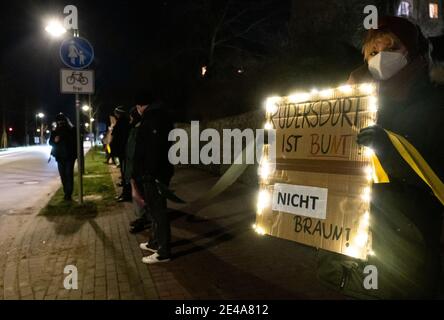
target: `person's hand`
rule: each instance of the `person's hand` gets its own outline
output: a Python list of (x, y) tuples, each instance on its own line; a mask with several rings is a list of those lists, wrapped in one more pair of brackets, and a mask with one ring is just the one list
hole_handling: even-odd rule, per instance
[(144, 208), (146, 205), (146, 204), (137, 187), (134, 180), (131, 180), (132, 193), (132, 197), (135, 202), (140, 208)]
[(54, 140), (56, 142), (54, 143), (59, 143), (60, 141), (60, 137), (58, 136), (56, 136)]
[(386, 133), (382, 127), (375, 125), (362, 129), (358, 135), (357, 140), (357, 144), (374, 149), (380, 151), (387, 147), (387, 143), (389, 142), (388, 137)]

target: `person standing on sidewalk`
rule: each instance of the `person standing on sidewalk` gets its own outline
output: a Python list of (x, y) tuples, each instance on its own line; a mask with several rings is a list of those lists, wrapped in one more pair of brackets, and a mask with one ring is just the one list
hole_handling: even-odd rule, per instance
[[(133, 171), (134, 161), (134, 157), (136, 141), (137, 133), (141, 124), (141, 116), (138, 111), (136, 106), (130, 112), (130, 131), (126, 149), (126, 155), (124, 172), (124, 176), (125, 184), (131, 185), (131, 179)], [(151, 226), (151, 220), (148, 215), (144, 207), (139, 206), (139, 204), (133, 198), (133, 203), (137, 219), (130, 224), (130, 232), (134, 234), (145, 230)], [(138, 189), (142, 189), (144, 187), (139, 185)]]
[[(149, 212), (153, 220), (153, 236), (151, 240), (140, 245), (141, 249), (153, 253), (153, 254), (147, 257), (143, 258), (142, 262), (146, 264), (153, 264), (170, 261), (171, 255), (170, 245), (171, 235), (170, 221), (167, 211), (167, 197), (162, 191), (163, 187), (168, 186), (174, 174), (174, 166), (169, 162), (168, 154), (171, 147), (171, 143), (168, 138), (170, 132), (173, 128), (173, 124), (164, 107), (163, 103), (153, 95), (152, 96), (141, 93), (137, 95), (136, 100), (137, 109), (142, 119), (136, 139), (135, 152), (133, 165), (132, 182), (134, 189), (135, 200)], [(138, 185), (142, 186), (143, 190), (138, 189)]]
[(117, 157), (119, 161), (120, 168), (121, 174), (121, 184), (120, 184), (123, 188), (121, 195), (117, 196), (116, 199), (119, 202), (126, 202), (131, 201), (131, 188), (129, 184), (125, 184), (124, 177), (125, 159), (126, 145), (128, 140), (129, 130), (129, 121), (125, 111), (122, 107), (118, 107), (114, 110), (114, 114), (117, 119), (116, 124), (112, 132), (111, 151), (113, 157)]
[(116, 117), (113, 114), (109, 116), (110, 122), (110, 126), (109, 126), (105, 136), (102, 141), (105, 150), (106, 156), (105, 164), (110, 164), (110, 160), (112, 160), (112, 164), (116, 164), (115, 160), (112, 156), (111, 148), (112, 136), (113, 128), (114, 128), (117, 121)]
[(58, 164), (58, 169), (63, 186), (64, 192), (64, 201), (72, 201), (72, 196), (74, 188), (74, 166), (77, 155), (77, 151), (76, 132), (74, 127), (68, 118), (63, 114), (61, 113), (55, 117), (57, 125), (54, 131), (52, 131), (49, 143), (52, 147), (51, 155), (55, 158)]

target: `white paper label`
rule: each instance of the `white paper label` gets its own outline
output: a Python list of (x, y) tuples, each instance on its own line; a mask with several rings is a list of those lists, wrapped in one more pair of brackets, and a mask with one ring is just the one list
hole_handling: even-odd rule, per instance
[(326, 219), (327, 207), (328, 189), (322, 188), (283, 184), (275, 184), (274, 188), (272, 210), (277, 211), (284, 212), (302, 216), (325, 220)]

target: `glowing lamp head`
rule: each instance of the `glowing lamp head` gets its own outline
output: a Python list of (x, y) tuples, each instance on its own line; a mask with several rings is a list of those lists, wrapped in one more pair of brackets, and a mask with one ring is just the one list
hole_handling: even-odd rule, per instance
[(55, 38), (59, 38), (60, 37), (67, 32), (62, 23), (56, 20), (50, 20), (45, 29), (45, 31)]

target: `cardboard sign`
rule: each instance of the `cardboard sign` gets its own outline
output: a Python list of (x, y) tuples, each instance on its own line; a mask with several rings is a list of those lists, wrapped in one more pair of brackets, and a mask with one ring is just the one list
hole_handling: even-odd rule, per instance
[(275, 211), (279, 211), (298, 215), (320, 219), (326, 219), (327, 201), (328, 189), (292, 185), (286, 184), (275, 184), (274, 189), (272, 205), (272, 209)]
[(376, 88), (370, 85), (359, 85), (350, 87), (334, 89), (321, 93), (299, 95), (299, 101), (293, 97), (274, 98), (275, 107), (271, 106), (267, 112), (267, 120), (276, 131), (276, 169), (273, 175), (261, 182), (261, 191), (270, 193), (270, 205), (258, 211), (256, 228), (262, 233), (362, 259), (366, 258), (371, 249), (371, 237), (369, 233), (371, 181), (369, 178), (371, 167), (367, 151), (356, 142), (359, 131), (375, 122), (377, 105)]

